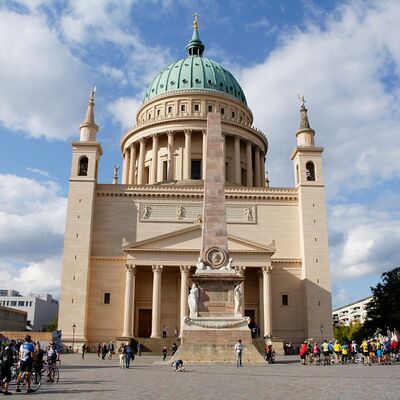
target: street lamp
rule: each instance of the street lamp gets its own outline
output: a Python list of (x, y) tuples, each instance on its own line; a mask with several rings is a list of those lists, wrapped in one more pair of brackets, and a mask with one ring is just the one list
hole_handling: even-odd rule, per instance
[(321, 323), (320, 328), (320, 330), (322, 338), (323, 338), (324, 327)]
[(76, 326), (77, 325), (73, 324), (72, 329), (73, 334), (72, 339), (72, 352), (74, 352), (74, 341)]

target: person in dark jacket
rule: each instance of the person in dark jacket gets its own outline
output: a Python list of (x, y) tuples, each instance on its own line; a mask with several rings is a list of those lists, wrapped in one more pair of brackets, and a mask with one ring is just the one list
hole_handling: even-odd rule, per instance
[(9, 384), (11, 380), (11, 368), (13, 364), (14, 356), (13, 352), (10, 345), (5, 343), (3, 343), (3, 348), (0, 354), (1, 366), (0, 375), (0, 379), (4, 381), (4, 390), (3, 394), (6, 395), (11, 395), (12, 393), (8, 391)]

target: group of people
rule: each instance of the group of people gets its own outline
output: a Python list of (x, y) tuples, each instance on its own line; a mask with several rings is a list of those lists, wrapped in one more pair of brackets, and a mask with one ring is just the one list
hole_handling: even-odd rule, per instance
[(121, 344), (118, 350), (119, 360), (119, 368), (122, 369), (129, 369), (131, 361), (135, 360), (135, 350), (134, 350), (136, 347), (136, 353), (140, 358), (142, 350), (142, 346), (140, 342), (135, 343), (132, 339), (130, 342), (124, 343), (126, 344), (122, 343)]
[[(27, 335), (24, 341), (18, 341), (5, 339), (1, 342), (0, 351), (0, 379), (3, 384), (3, 395), (9, 395), (13, 394), (9, 390), (9, 385), (12, 378), (12, 367), (16, 364), (20, 371), (16, 378), (16, 392), (21, 392), (21, 384), (24, 376), (27, 384), (27, 393), (33, 392), (31, 385), (31, 375), (34, 371), (40, 379), (44, 365), (45, 364), (51, 365), (56, 363), (59, 358), (59, 354), (54, 343), (50, 342), (46, 349), (41, 348), (40, 342), (33, 343), (30, 335)], [(48, 355), (45, 362), (44, 355)], [(51, 381), (50, 376), (48, 381)]]
[(331, 341), (326, 340), (320, 344), (318, 342), (304, 341), (301, 345), (299, 350), (301, 365), (319, 364), (327, 365), (334, 364), (338, 364), (345, 365), (351, 363), (362, 363), (365, 365), (371, 365), (372, 363), (383, 364), (390, 364), (393, 356), (396, 361), (399, 357), (399, 345), (396, 337), (378, 337), (371, 339), (365, 339), (359, 344), (355, 341), (344, 341), (340, 342), (339, 340)]
[[(109, 343), (104, 342), (103, 344), (99, 343), (98, 342), (97, 349), (97, 356), (102, 359), (104, 360), (108, 355), (108, 359), (112, 359), (112, 357), (114, 353), (114, 345), (112, 341), (108, 342)], [(86, 346), (85, 343), (82, 347), (82, 357), (83, 359), (86, 351)]]

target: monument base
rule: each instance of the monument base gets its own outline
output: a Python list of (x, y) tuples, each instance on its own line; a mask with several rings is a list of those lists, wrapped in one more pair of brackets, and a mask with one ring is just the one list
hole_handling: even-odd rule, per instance
[(234, 347), (239, 338), (242, 342), (243, 347), (242, 364), (265, 364), (265, 361), (252, 342), (250, 329), (247, 326), (249, 322), (248, 317), (216, 318), (192, 318), (186, 317), (184, 324), (184, 328), (182, 332), (181, 344), (177, 351), (170, 361), (172, 362), (178, 359), (182, 360), (184, 364), (232, 364), (236, 365), (236, 354)]

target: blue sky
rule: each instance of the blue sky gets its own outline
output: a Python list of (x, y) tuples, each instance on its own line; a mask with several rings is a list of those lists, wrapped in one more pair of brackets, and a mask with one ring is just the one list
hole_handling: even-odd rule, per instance
[(0, 286), (18, 289), (25, 292), (41, 290), (58, 293), (66, 202), (71, 154), (70, 142), (78, 137), (78, 129), (84, 115), (89, 92), (93, 84), (97, 86), (95, 115), (100, 129), (98, 136), (105, 152), (100, 165), (100, 183), (111, 183), (113, 164), (121, 164), (119, 140), (125, 129), (133, 125), (136, 112), (147, 86), (157, 72), (170, 62), (185, 56), (185, 46), (191, 35), (192, 12), (199, 12), (200, 35), (206, 47), (205, 54), (231, 70), (243, 88), (254, 115), (254, 124), (265, 132), (269, 140), (267, 166), (272, 186), (293, 186), (292, 166), (289, 157), (295, 145), (295, 133), (299, 123), (297, 93), (305, 94), (311, 126), (316, 130), (316, 144), (325, 146), (324, 169), (328, 207), (331, 263), (334, 305), (340, 305), (368, 295), (370, 286), (376, 284), (381, 273), (400, 264), (397, 250), (400, 246), (400, 123), (399, 106), (400, 48), (397, 41), (400, 36), (400, 4), (397, 0), (353, 1), (183, 0), (4, 0), (0, 4), (0, 177)]

